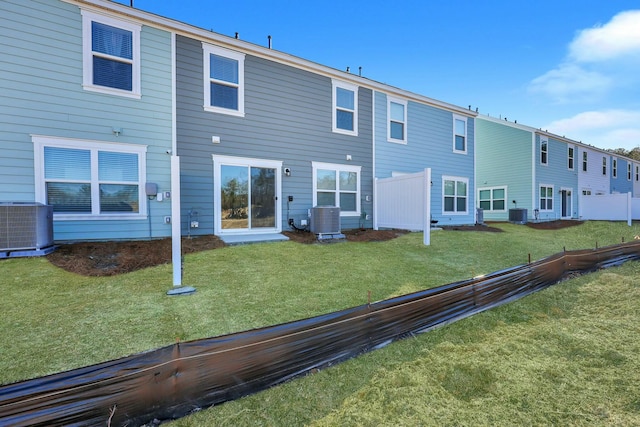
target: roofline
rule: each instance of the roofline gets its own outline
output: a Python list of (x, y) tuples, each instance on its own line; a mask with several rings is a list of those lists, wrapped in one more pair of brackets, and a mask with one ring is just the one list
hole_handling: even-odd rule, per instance
[(476, 117), (477, 113), (459, 106), (438, 100), (346, 72), (282, 52), (204, 29), (185, 23), (111, 1), (103, 0), (61, 0), (68, 3), (98, 12), (109, 13), (116, 13), (145, 24), (181, 35), (211, 43), (234, 50), (240, 50), (251, 55), (315, 73), (356, 84), (369, 89), (382, 92), (416, 102), (426, 104), (470, 117)]
[(486, 115), (478, 115), (476, 119), (484, 120), (527, 131), (540, 135), (552, 138), (566, 143), (583, 147), (608, 155), (626, 159), (633, 162), (640, 163), (640, 161), (591, 145), (580, 141), (576, 141), (566, 137), (554, 134), (545, 130), (513, 122), (509, 122), (506, 118), (502, 119), (497, 118)]

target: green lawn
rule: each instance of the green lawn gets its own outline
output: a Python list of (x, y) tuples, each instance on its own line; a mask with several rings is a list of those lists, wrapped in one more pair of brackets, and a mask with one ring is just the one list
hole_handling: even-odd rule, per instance
[[(528, 262), (562, 251), (614, 244), (640, 234), (640, 226), (618, 223), (590, 222), (559, 231), (540, 231), (517, 225), (499, 224), (505, 233), (435, 231), (429, 247), (423, 246), (421, 233), (412, 233), (388, 242), (305, 245), (288, 242), (230, 247), (186, 256), (183, 283), (198, 288), (192, 296), (169, 297), (164, 294), (171, 287), (172, 269), (167, 265), (110, 278), (87, 278), (69, 274), (50, 265), (44, 258), (2, 260), (3, 296), (0, 302), (0, 384), (99, 362), (183, 340), (195, 339), (293, 320), (366, 303), (368, 290), (376, 301)], [(233, 425), (354, 425), (640, 425), (640, 328), (639, 291), (640, 263), (632, 262), (620, 267), (577, 278), (521, 300), (391, 346), (247, 398), (225, 404), (173, 423), (178, 426)]]

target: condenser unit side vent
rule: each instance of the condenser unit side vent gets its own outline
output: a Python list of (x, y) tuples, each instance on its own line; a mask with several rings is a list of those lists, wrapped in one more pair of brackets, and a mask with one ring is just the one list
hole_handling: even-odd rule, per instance
[(338, 234), (341, 232), (340, 217), (340, 208), (333, 206), (316, 206), (311, 209), (310, 226), (310, 230), (312, 233), (320, 235), (325, 234)]
[(49, 205), (45, 205), (38, 203), (32, 203), (4, 202), (0, 204), (0, 251), (7, 252), (30, 250), (41, 251), (39, 250), (53, 246), (53, 229), (52, 225), (53, 213), (53, 207)]

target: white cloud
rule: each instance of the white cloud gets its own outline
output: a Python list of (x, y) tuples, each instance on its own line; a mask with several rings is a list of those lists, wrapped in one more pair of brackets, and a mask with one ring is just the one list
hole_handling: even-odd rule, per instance
[(580, 30), (568, 46), (568, 54), (564, 61), (556, 67), (531, 81), (528, 88), (530, 93), (543, 95), (555, 103), (581, 103), (599, 101), (614, 89), (627, 86), (638, 80), (638, 64), (640, 64), (640, 10), (632, 10), (618, 13), (606, 24)]
[(640, 111), (634, 110), (607, 110), (584, 112), (569, 118), (554, 121), (543, 127), (553, 133), (586, 143), (602, 149), (619, 148), (632, 149), (640, 145)]
[(619, 13), (604, 25), (580, 31), (569, 47), (569, 57), (578, 62), (599, 62), (628, 56), (637, 57), (640, 53), (640, 10), (632, 10)]
[(611, 79), (597, 72), (586, 70), (576, 64), (566, 63), (536, 78), (530, 83), (529, 88), (530, 92), (534, 93), (538, 93), (551, 98), (556, 102), (560, 103), (590, 100), (604, 93), (611, 87), (612, 83)]

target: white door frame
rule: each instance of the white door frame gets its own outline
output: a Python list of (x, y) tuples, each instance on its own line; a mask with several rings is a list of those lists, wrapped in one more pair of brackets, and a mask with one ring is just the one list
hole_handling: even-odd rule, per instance
[[(281, 194), (282, 161), (262, 159), (218, 155), (212, 154), (214, 170), (214, 235), (221, 235), (256, 234), (279, 233), (282, 231), (282, 213)], [(221, 202), (221, 165), (271, 168), (276, 170), (275, 179), (275, 183), (276, 187), (275, 191), (276, 197), (275, 203), (276, 211), (276, 223), (274, 228), (267, 228), (239, 230), (227, 230), (222, 228), (222, 219), (219, 213)]]
[[(573, 205), (574, 189), (566, 187), (560, 187), (560, 213), (561, 219), (571, 219), (573, 216)], [(566, 200), (567, 202), (567, 209), (568, 215), (562, 215), (563, 202)], [(568, 193), (568, 195), (564, 194)]]

